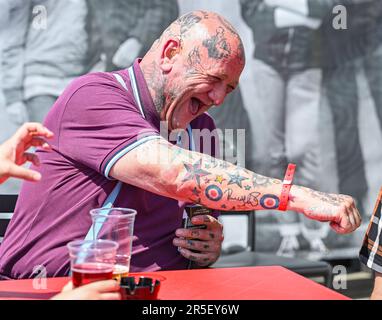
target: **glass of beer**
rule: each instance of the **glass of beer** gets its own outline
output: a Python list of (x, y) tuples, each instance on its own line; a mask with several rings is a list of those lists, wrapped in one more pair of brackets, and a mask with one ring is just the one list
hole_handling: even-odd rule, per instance
[(113, 278), (118, 281), (123, 277), (129, 276), (130, 264), (132, 248), (134, 224), (136, 214), (137, 214), (136, 210), (125, 208), (101, 208), (99, 209), (95, 209), (90, 211), (93, 223), (92, 226), (93, 232), (92, 232), (94, 240), (101, 239), (114, 241), (118, 243), (118, 247), (116, 255), (116, 260), (113, 274)]
[(106, 240), (79, 240), (68, 243), (67, 247), (68, 247), (71, 265), (72, 281), (75, 288), (93, 282), (103, 280), (109, 280), (113, 278), (113, 273), (118, 244), (117, 242)]

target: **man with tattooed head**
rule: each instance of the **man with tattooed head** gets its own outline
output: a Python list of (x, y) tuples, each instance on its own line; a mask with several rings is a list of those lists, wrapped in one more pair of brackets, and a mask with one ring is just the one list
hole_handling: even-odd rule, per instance
[[(235, 211), (277, 209), (281, 203), (286, 204), (281, 198), (283, 183), (279, 180), (265, 177), (213, 157), (218, 155), (205, 139), (200, 142), (193, 134), (198, 130), (215, 128), (212, 120), (205, 112), (213, 106), (219, 106), (230, 92), (236, 88), (245, 63), (243, 46), (239, 35), (224, 18), (212, 12), (196, 11), (182, 16), (170, 25), (142, 59), (138, 59), (129, 69), (111, 73), (99, 73), (83, 76), (69, 85), (46, 118), (45, 125), (54, 133), (51, 152), (38, 151), (42, 164), (39, 169), (43, 179), (37, 184), (24, 183), (17, 207), (4, 241), (0, 248), (0, 273), (3, 278), (23, 278), (31, 276), (35, 265), (44, 265), (49, 276), (68, 275), (69, 261), (65, 245), (71, 240), (86, 238), (91, 226), (89, 210), (106, 204), (136, 209), (138, 213), (135, 222), (131, 272), (187, 268), (190, 259), (196, 267), (209, 266), (219, 258), (223, 237), (222, 227), (213, 214), (195, 216), (192, 221), (195, 225), (206, 225), (205, 229), (180, 229), (185, 205), (196, 203), (217, 211), (222, 210)], [(307, 188), (292, 185), (286, 207), (316, 220), (327, 221), (339, 233), (353, 232), (360, 224), (360, 216), (352, 198), (342, 195), (325, 194)]]

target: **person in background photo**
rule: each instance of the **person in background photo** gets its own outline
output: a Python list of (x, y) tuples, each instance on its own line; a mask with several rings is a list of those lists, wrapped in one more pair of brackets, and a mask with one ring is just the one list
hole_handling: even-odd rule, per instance
[(4, 90), (8, 110), (10, 114), (18, 116), (17, 121), (17, 126), (26, 121), (41, 122), (63, 90), (72, 79), (87, 72), (85, 68), (85, 61), (87, 50), (87, 39), (86, 28), (87, 8), (85, 0), (66, 1), (62, 0), (40, 0), (14, 1), (8, 0), (10, 11), (9, 23), (6, 30), (12, 30), (12, 37), (8, 37), (4, 47), (4, 76), (7, 80)]
[[(86, 24), (88, 51), (87, 50), (86, 60), (89, 68), (96, 66), (97, 71), (112, 71), (120, 69), (115, 63), (120, 64), (129, 63), (135, 56), (139, 54), (142, 44), (141, 42), (130, 40), (130, 45), (127, 41), (135, 37), (131, 34), (136, 28), (140, 20), (144, 17), (146, 9), (146, 1), (128, 0), (115, 0), (111, 1), (95, 0), (86, 0), (88, 11), (88, 16)], [(118, 51), (122, 49), (123, 53), (118, 55)]]
[(382, 132), (382, 1), (375, 0), (372, 7), (371, 4), (367, 12), (371, 17), (367, 31), (367, 40), (365, 52), (362, 58), (362, 65), (365, 71), (366, 78), (367, 78), (370, 90), (374, 103), (379, 123), (380, 129)]
[[(254, 159), (254, 168), (262, 174), (282, 179), (288, 162), (296, 163), (299, 168), (295, 178), (297, 183), (313, 188), (321, 188), (318, 178), (321, 174), (321, 161), (322, 153), (320, 146), (319, 116), (321, 97), (322, 71), (320, 65), (320, 52), (319, 43), (321, 20), (310, 17), (308, 0), (285, 1), (281, 0), (240, 0), (242, 17), (252, 31), (255, 46), (253, 67), (255, 100), (253, 104), (246, 106), (254, 137), (251, 151)], [(330, 230), (327, 226), (305, 218), (296, 213), (290, 212), (286, 215), (274, 214), (278, 222), (281, 239), (277, 255), (294, 257), (300, 249), (299, 235), (308, 242), (310, 254), (319, 255), (325, 254), (327, 249), (322, 240)]]
[[(11, 131), (7, 133), (9, 135), (16, 131), (20, 126), (28, 120), (27, 111), (23, 99), (23, 69), (25, 38), (27, 33), (29, 17), (29, 1), (17, 0), (2, 0), (2, 16), (7, 18), (2, 32), (4, 36), (2, 40), (2, 55), (1, 76), (3, 80), (2, 87), (5, 101), (6, 110), (11, 122)], [(12, 30), (12, 36), (8, 35), (9, 30)]]
[[(382, 2), (378, 0), (349, 0), (345, 2), (337, 0), (277, 0), (251, 1), (241, 0), (243, 16), (253, 31), (256, 47), (254, 55), (256, 65), (255, 88), (258, 98), (254, 108), (260, 107), (263, 111), (260, 117), (256, 114), (252, 121), (259, 124), (257, 128), (264, 126), (269, 131), (263, 136), (259, 134), (256, 140), (257, 152), (266, 156), (258, 156), (258, 167), (266, 174), (273, 172), (272, 176), (280, 176), (282, 172), (277, 172), (280, 163), (290, 160), (302, 166), (301, 175), (295, 177), (299, 182), (310, 186), (350, 195), (354, 197), (361, 214), (365, 215), (363, 203), (368, 190), (365, 165), (361, 148), (358, 121), (359, 96), (356, 77), (359, 70), (358, 65), (363, 65), (376, 108), (378, 118), (381, 118), (381, 82), (382, 72), (380, 48), (381, 33), (377, 26), (377, 22), (382, 13)], [(325, 256), (329, 252), (323, 240), (329, 235), (329, 229), (325, 226), (303, 219), (298, 225), (298, 216), (281, 217), (277, 214), (282, 240), (278, 253), (282, 255), (294, 255), (300, 244), (297, 240), (299, 233), (309, 242), (312, 252), (308, 254), (317, 258)], [(328, 103), (333, 121), (334, 135), (333, 167), (337, 172), (338, 184), (323, 171), (331, 150), (320, 131), (332, 126), (324, 121), (323, 112), (324, 103)], [(347, 17), (346, 28), (335, 28), (333, 24), (336, 16), (332, 10), (338, 5), (345, 5)], [(273, 108), (274, 112), (268, 112), (269, 107)], [(293, 122), (300, 123), (297, 127)]]
[(380, 21), (382, 13), (382, 2), (378, 0), (350, 0), (345, 4), (347, 17), (346, 29), (333, 27), (333, 7), (342, 1), (332, 0), (330, 1), (318, 1), (315, 7), (314, 16), (323, 20), (322, 29), (322, 45), (324, 49), (322, 58), (323, 74), (323, 91), (332, 114), (338, 183), (338, 192), (349, 194), (353, 196), (362, 215), (366, 215), (364, 203), (368, 192), (368, 184), (359, 124), (361, 101), (357, 77), (363, 69), (369, 86), (371, 95), (375, 105), (376, 115), (382, 129), (382, 77), (381, 30)]
[(12, 130), (11, 122), (8, 117), (6, 109), (6, 104), (5, 97), (3, 92), (3, 88), (4, 82), (2, 69), (3, 61), (2, 63), (3, 57), (3, 46), (7, 35), (4, 31), (8, 23), (9, 19), (9, 9), (7, 6), (10, 4), (5, 0), (0, 0), (0, 6), (3, 10), (0, 10), (0, 122), (1, 126), (0, 135), (0, 143), (4, 142), (13, 131)]
[[(87, 72), (85, 61), (87, 50), (87, 37), (85, 26), (87, 11), (85, 0), (2, 0), (0, 15), (7, 15), (8, 21), (2, 31), (5, 36), (2, 44), (3, 54), (1, 73), (6, 112), (3, 116), (9, 120), (1, 122), (3, 126), (8, 126), (7, 134), (14, 133), (24, 122), (42, 122), (44, 118), (53, 105), (57, 98), (72, 79)], [(20, 189), (20, 181), (11, 178), (8, 182), (0, 187), (1, 193), (18, 193)]]
[(28, 0), (29, 4), (23, 1), (23, 7), (29, 7), (28, 26), (24, 44), (25, 48), (23, 71), (23, 97), (28, 115), (28, 121), (37, 122), (42, 122), (58, 97), (69, 83), (76, 77), (88, 72), (87, 62), (85, 61), (88, 48), (87, 43), (86, 23), (88, 15), (86, 0)]
[(144, 56), (150, 48), (152, 44), (171, 23), (178, 18), (179, 14), (178, 4), (177, 0), (148, 0), (144, 1), (136, 1), (141, 6), (140, 11), (144, 12), (139, 17), (137, 23), (130, 31), (127, 39), (123, 42), (115, 53), (112, 59), (113, 65), (120, 69), (129, 67), (133, 64), (136, 58)]

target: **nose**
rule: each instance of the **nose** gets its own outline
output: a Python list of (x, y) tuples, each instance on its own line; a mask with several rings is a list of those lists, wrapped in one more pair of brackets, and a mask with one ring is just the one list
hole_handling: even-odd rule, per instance
[(224, 85), (219, 85), (217, 86), (216, 86), (210, 91), (208, 95), (211, 100), (212, 100), (214, 105), (217, 106), (221, 105), (224, 101), (226, 96), (226, 89)]

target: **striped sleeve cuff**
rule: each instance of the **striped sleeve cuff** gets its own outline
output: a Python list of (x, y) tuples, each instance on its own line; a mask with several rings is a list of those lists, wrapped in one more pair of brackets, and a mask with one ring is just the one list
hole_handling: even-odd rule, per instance
[(108, 162), (105, 167), (104, 174), (105, 177), (110, 180), (115, 180), (109, 176), (111, 170), (115, 163), (125, 155), (137, 147), (149, 141), (157, 139), (159, 139), (162, 137), (159, 135), (154, 135), (152, 136), (145, 136), (144, 138), (140, 139), (118, 151), (115, 154)]

